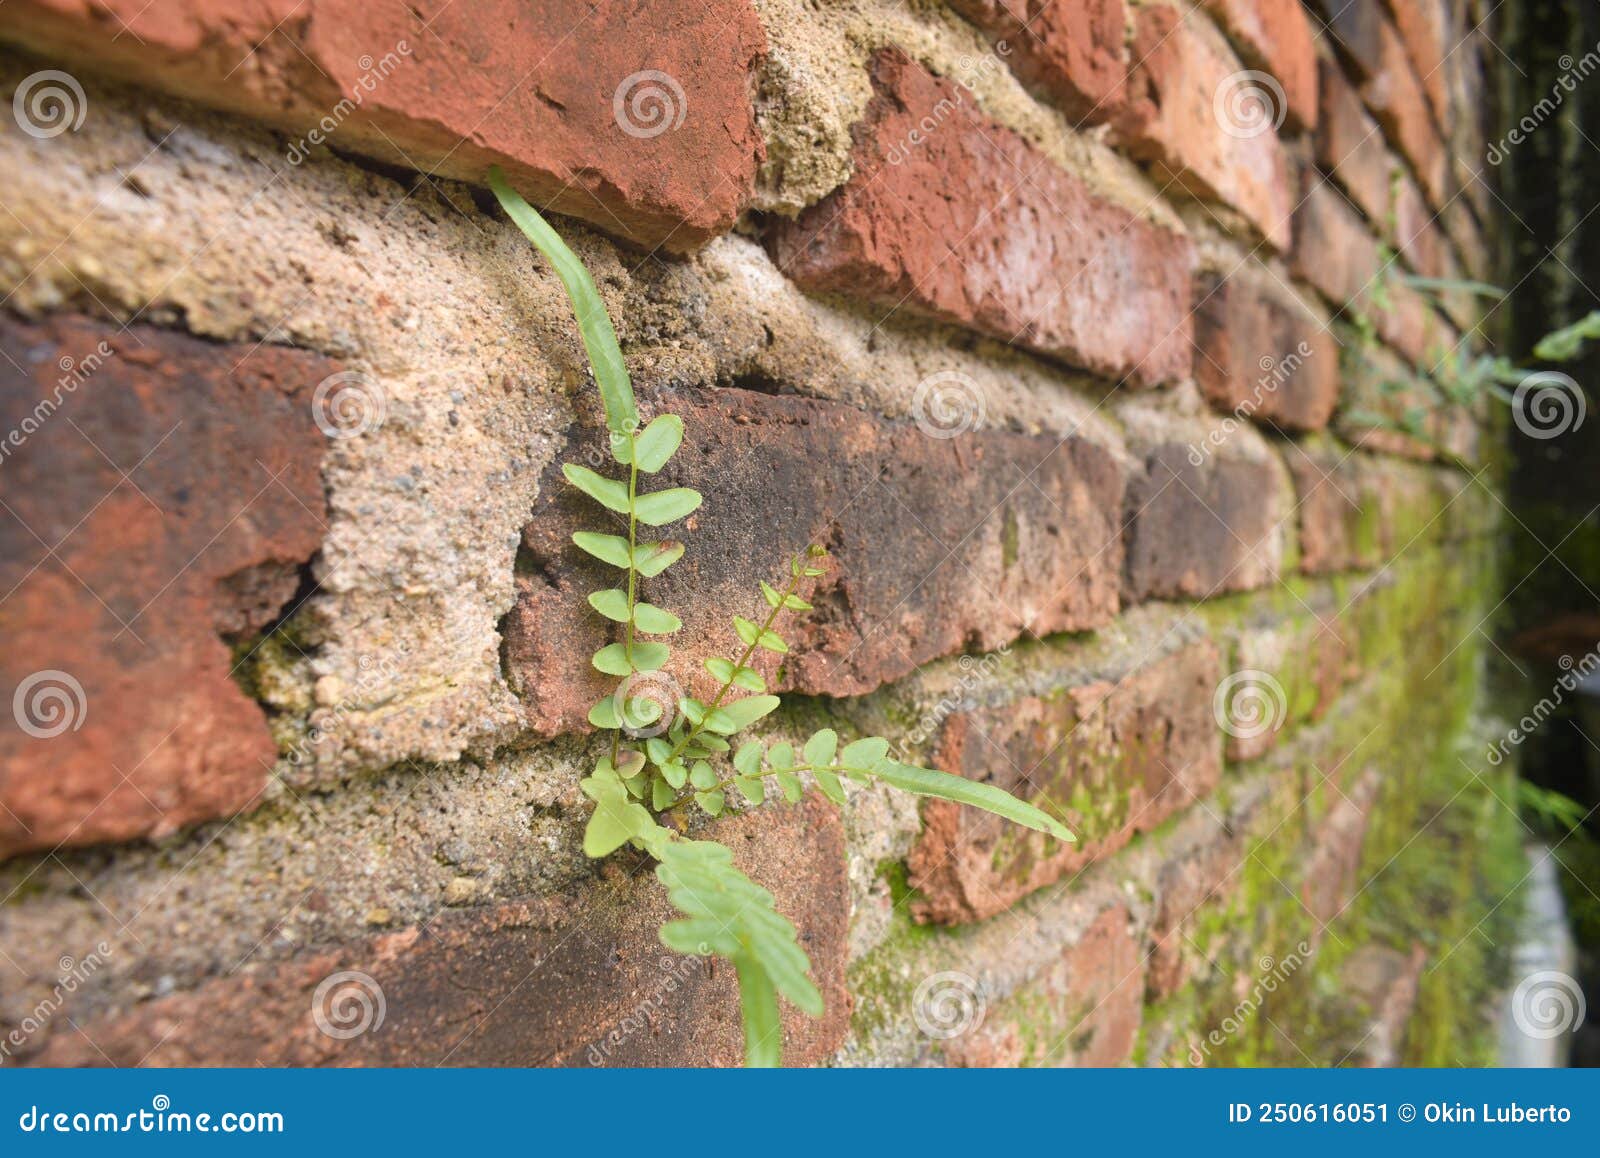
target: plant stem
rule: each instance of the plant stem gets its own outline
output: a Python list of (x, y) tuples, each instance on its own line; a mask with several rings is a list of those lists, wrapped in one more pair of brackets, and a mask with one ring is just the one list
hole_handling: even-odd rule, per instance
[[(657, 813), (658, 816), (664, 816), (692, 801), (696, 795), (707, 792), (724, 791), (738, 779), (764, 779), (774, 775), (779, 771), (785, 771), (790, 773), (815, 772), (818, 766), (804, 764), (784, 769), (770, 769), (749, 778), (736, 774), (705, 789), (689, 789), (686, 794), (679, 797)], [(864, 774), (870, 774), (866, 769), (849, 769), (842, 766), (826, 766), (821, 769), (847, 775), (853, 772)]]
[[(633, 668), (634, 610), (636, 604), (638, 576), (635, 557), (637, 524), (635, 509), (638, 474), (635, 436), (631, 432), (626, 435), (629, 450), (628, 515), (628, 550), (629, 560), (627, 584), (627, 602), (628, 618), (625, 625), (624, 652), (630, 668)], [(622, 730), (627, 722), (628, 701), (625, 695), (618, 714), (619, 724), (612, 737), (612, 759), (614, 765), (619, 755)]]
[[(779, 613), (784, 607), (787, 597), (796, 591), (801, 576), (794, 573), (797, 568), (791, 567), (791, 575), (776, 606), (772, 607), (752, 642), (747, 645), (734, 667), (732, 675), (736, 677), (747, 664), (763, 635), (770, 630)], [(700, 723), (693, 724), (673, 749), (664, 762), (669, 763), (680, 756), (704, 728), (704, 723), (717, 708), (733, 685), (733, 678), (724, 681), (713, 699), (708, 705)]]

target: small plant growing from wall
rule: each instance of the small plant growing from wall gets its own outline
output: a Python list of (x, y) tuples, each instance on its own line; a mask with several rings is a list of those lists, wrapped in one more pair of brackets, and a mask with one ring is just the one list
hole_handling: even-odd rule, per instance
[(662, 413), (643, 426), (610, 318), (586, 268), (548, 223), (491, 169), (489, 185), (512, 221), (551, 263), (571, 301), (604, 408), (611, 457), (621, 470), (616, 478), (570, 462), (562, 468), (567, 481), (612, 515), (611, 530), (576, 532), (573, 544), (611, 570), (615, 583), (588, 596), (590, 606), (615, 625), (614, 637), (593, 653), (593, 666), (619, 683), (590, 709), (588, 721), (610, 738), (581, 789), (595, 804), (584, 834), (584, 853), (599, 859), (631, 844), (657, 861), (656, 875), (683, 918), (662, 926), (660, 940), (674, 952), (719, 955), (734, 964), (739, 984), (747, 1065), (772, 1066), (781, 1062), (780, 994), (808, 1015), (821, 1016), (824, 1006), (793, 925), (776, 910), (772, 894), (737, 870), (725, 845), (690, 838), (662, 818), (722, 814), (733, 791), (755, 806), (774, 794), (795, 803), (810, 789), (841, 805), (845, 800), (844, 781), (877, 782), (911, 793), (972, 805), (1067, 842), (1076, 838), (1050, 815), (996, 787), (890, 759), (888, 740), (871, 736), (843, 743), (832, 729), (819, 730), (800, 746), (737, 737), (781, 706), (751, 662), (758, 651), (788, 652), (777, 626), (782, 615), (811, 610), (799, 593), (806, 581), (822, 575), (823, 549), (813, 545), (791, 559), (774, 584), (762, 582), (756, 617), (731, 614), (730, 655), (704, 661), (718, 688), (708, 701), (686, 696), (667, 706), (633, 689), (670, 663), (669, 637), (682, 627), (677, 615), (644, 599), (644, 585), (684, 555), (684, 543), (654, 535), (700, 508), (702, 496), (691, 488), (642, 489), (680, 448), (686, 435), (681, 417)]

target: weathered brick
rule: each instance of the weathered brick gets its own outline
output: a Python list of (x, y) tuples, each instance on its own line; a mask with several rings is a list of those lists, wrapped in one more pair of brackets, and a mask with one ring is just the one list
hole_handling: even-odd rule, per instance
[(1124, 46), (1126, 13), (1124, 0), (953, 0), (952, 6), (984, 31), (1020, 78), (1047, 94), (1077, 124), (1085, 126), (1103, 123), (1113, 115), (1123, 99), (1128, 65)]
[(1241, 93), (1250, 88), (1239, 63), (1217, 31), (1198, 18), (1186, 19), (1177, 8), (1159, 3), (1137, 9), (1127, 105), (1115, 122), (1118, 137), (1132, 157), (1151, 166), (1159, 179), (1194, 197), (1221, 202), (1237, 210), (1256, 232), (1280, 251), (1289, 248), (1292, 203), (1286, 157), (1270, 122), (1263, 127), (1251, 119), (1262, 107), (1247, 100), (1249, 111), (1240, 112)]
[(1376, 239), (1339, 192), (1308, 170), (1304, 197), (1295, 212), (1295, 248), (1291, 258), (1292, 271), (1322, 292), (1337, 307), (1369, 318), (1383, 340), (1413, 363), (1421, 362), (1437, 345), (1441, 354), (1451, 346), (1438, 344), (1445, 336), (1440, 321), (1423, 295), (1401, 282), (1393, 260), (1385, 258)]
[(1380, 773), (1374, 768), (1367, 768), (1347, 792), (1339, 792), (1327, 813), (1319, 821), (1300, 886), (1300, 899), (1317, 926), (1312, 944), (1320, 940), (1322, 929), (1342, 913), (1355, 892), (1371, 808), (1377, 794)]
[(1394, 185), (1393, 214), (1395, 247), (1401, 255), (1417, 272), (1429, 277), (1445, 277), (1448, 272), (1447, 247), (1441, 231), (1435, 223), (1434, 216), (1416, 185), (1409, 177), (1404, 177)]
[(1295, 482), (1299, 515), (1301, 570), (1316, 575), (1368, 569), (1379, 564), (1376, 515), (1376, 497), (1367, 490), (1364, 460), (1338, 448), (1306, 450), (1292, 443), (1285, 446), (1285, 457)]
[(1381, 30), (1384, 20), (1379, 0), (1312, 0), (1324, 19), (1324, 25), (1358, 80), (1365, 80), (1381, 67)]
[(930, 801), (924, 807), (924, 831), (908, 858), (911, 882), (923, 893), (914, 910), (919, 919), (948, 923), (981, 919), (1003, 910), (1020, 898), (1122, 848), (1136, 833), (1150, 830), (1214, 789), (1220, 775), (1220, 753), (1211, 699), (1218, 675), (1217, 648), (1208, 641), (1189, 643), (1111, 681), (1085, 684), (999, 706), (960, 711), (946, 719), (933, 763), (944, 770), (1003, 787), (1052, 811), (1079, 835), (1078, 843), (1062, 844), (979, 811), (941, 801)]
[(1142, 470), (1128, 480), (1127, 571), (1125, 590), (1130, 603), (1151, 599), (1202, 599), (1230, 592), (1257, 588), (1273, 581), (1281, 571), (1284, 542), (1283, 524), (1289, 513), (1288, 486), (1269, 461), (1212, 455), (1195, 462), (1196, 447), (1167, 442), (1152, 449), (1144, 458)]
[(1232, 656), (1233, 672), (1220, 688), (1215, 706), (1227, 740), (1226, 753), (1231, 761), (1250, 761), (1265, 755), (1298, 726), (1324, 717), (1356, 671), (1354, 626), (1334, 608), (1326, 607), (1289, 618), (1245, 625), (1239, 630)]
[[(718, 960), (672, 954), (659, 943), (656, 929), (674, 916), (646, 863), (569, 894), (545, 899), (503, 902), (349, 944), (311, 946), (288, 961), (248, 966), (188, 990), (95, 1017), (74, 1016), (75, 1033), (62, 1018), (32, 1062), (47, 1065), (367, 1065), (737, 1065), (743, 1050), (734, 970)], [(800, 806), (779, 806), (720, 821), (704, 835), (729, 845), (740, 868), (774, 892), (778, 909), (796, 923), (828, 1010), (820, 1021), (786, 1008), (785, 1062), (799, 1066), (824, 1060), (841, 1042), (850, 1016), (844, 971), (849, 901), (841, 820), (830, 805), (813, 799)], [(316, 993), (326, 979), (345, 970), (367, 975), (344, 991), (383, 997), (381, 1025), (371, 1016), (368, 1031), (341, 1038), (318, 1029), (317, 1014), (348, 1032), (358, 1012), (353, 1001), (342, 1009), (333, 995)]]
[(1340, 192), (1309, 168), (1304, 173), (1303, 194), (1294, 214), (1294, 248), (1291, 255), (1292, 273), (1313, 285), (1339, 309), (1357, 301), (1367, 290), (1382, 264), (1377, 244), (1360, 217)]
[(902, 308), (965, 326), (1112, 377), (1144, 385), (1181, 377), (1189, 371), (1189, 280), (1193, 249), (1185, 236), (1155, 226), (1099, 197), (1013, 132), (981, 117), (965, 90), (928, 72), (897, 51), (885, 51), (873, 61), (874, 100), (857, 131), (853, 177), (842, 189), (771, 234), (775, 260), (802, 287), (862, 298), (889, 313)]
[(1300, 303), (1252, 284), (1243, 277), (1206, 275), (1197, 284), (1195, 377), (1208, 399), (1218, 410), (1234, 412), (1292, 430), (1314, 430), (1325, 426), (1339, 396), (1338, 348), (1325, 327)]
[[(818, 541), (832, 552), (829, 574), (809, 597), (817, 609), (781, 625), (793, 651), (784, 658), (782, 687), (809, 693), (861, 695), (937, 656), (969, 648), (992, 649), (1021, 635), (1090, 628), (1108, 622), (1118, 610), (1120, 469), (1108, 451), (1084, 440), (978, 428), (952, 438), (931, 437), (911, 422), (891, 422), (838, 403), (730, 389), (662, 398), (662, 405), (685, 418), (687, 448), (659, 477), (662, 485), (693, 485), (707, 497), (689, 523), (685, 558), (646, 585), (650, 600), (683, 616), (672, 673), (688, 688), (715, 691), (699, 660), (738, 647), (728, 616), (763, 610), (757, 580), (780, 578), (789, 556)], [(575, 529), (613, 529), (610, 517), (563, 483), (552, 465), (526, 530), (517, 605), (505, 623), (507, 663), (525, 702), (529, 726), (544, 735), (582, 727), (588, 708), (614, 683), (591, 670), (588, 657), (605, 636), (605, 624), (584, 604), (586, 594), (608, 585), (610, 573), (570, 544)], [(766, 673), (776, 679), (776, 657), (767, 656)]]
[(1185, 934), (1198, 909), (1230, 895), (1237, 889), (1239, 869), (1243, 863), (1244, 841), (1241, 833), (1219, 825), (1209, 841), (1181, 850), (1162, 866), (1157, 877), (1155, 910), (1149, 931), (1150, 947), (1147, 958), (1147, 989), (1151, 1000), (1159, 1000), (1179, 990), (1188, 977), (1188, 960), (1185, 951)]
[(752, 193), (763, 146), (751, 99), (754, 67), (765, 52), (765, 37), (749, 0), (723, 0), (687, 5), (670, 0), (551, 0), (533, 7), (511, 0), (413, 7), (348, 0), (266, 0), (244, 5), (212, 0), (176, 5), (130, 0), (20, 0), (0, 8), (0, 37), (208, 105), (263, 120), (290, 135), (289, 164), (319, 140), (410, 168), (476, 182), (497, 162), (539, 207), (585, 218), (604, 230), (648, 246), (687, 249), (728, 230)]
[(1357, 1048), (1355, 1063), (1366, 1068), (1391, 1068), (1401, 1064), (1406, 1030), (1414, 1011), (1427, 955), (1426, 948), (1418, 942), (1408, 954), (1382, 945), (1370, 944), (1357, 948), (1344, 963), (1341, 972), (1342, 989), (1366, 1015), (1368, 1029)]
[(1286, 123), (1291, 129), (1304, 130), (1317, 126), (1319, 116), (1315, 50), (1311, 35), (1311, 26), (1303, 7), (1297, 3), (1283, 3), (1276, 0), (1206, 0), (1206, 6), (1224, 28), (1245, 60), (1274, 77), (1284, 90)]
[(1386, 0), (1387, 8), (1394, 21), (1405, 50), (1436, 117), (1441, 124), (1448, 123), (1450, 111), (1445, 61), (1457, 45), (1457, 35), (1452, 29), (1452, 19), (1445, 0)]
[(1392, 143), (1410, 160), (1429, 199), (1435, 206), (1442, 206), (1447, 199), (1447, 154), (1442, 140), (1434, 124), (1427, 99), (1396, 32), (1386, 19), (1380, 19), (1378, 26), (1378, 66), (1361, 85), (1362, 96)]
[(1392, 173), (1397, 165), (1388, 152), (1381, 129), (1368, 113), (1336, 62), (1326, 58), (1320, 62), (1321, 118), (1315, 138), (1316, 159), (1319, 166), (1333, 177), (1373, 222), (1382, 223), (1387, 219), (1390, 207)]
[(276, 753), (263, 713), (231, 679), (230, 645), (264, 628), (295, 595), (300, 571), (321, 543), (325, 510), (320, 466), (326, 443), (314, 420), (313, 389), (339, 367), (319, 356), (275, 347), (218, 345), (143, 326), (124, 330), (65, 316), (42, 323), (0, 322), (0, 419), (9, 430), (0, 470), (0, 700), (10, 708), (0, 725), (0, 853), (160, 834), (247, 808), (266, 784)]
[(1019, 992), (986, 1012), (985, 1020), (973, 1030), (944, 1043), (945, 1058), (950, 1065), (973, 1067), (1048, 1065), (1074, 1067), (1110, 1067), (1125, 1063), (1130, 1057), (1141, 1027), (1144, 965), (1124, 905), (1107, 907), (1059, 959)]

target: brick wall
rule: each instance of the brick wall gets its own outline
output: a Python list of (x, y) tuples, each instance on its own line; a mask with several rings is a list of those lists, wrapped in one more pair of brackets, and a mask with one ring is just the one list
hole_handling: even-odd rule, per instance
[(644, 406), (682, 413), (693, 450), (674, 467), (707, 495), (685, 558), (652, 595), (684, 617), (682, 679), (788, 552), (822, 541), (834, 558), (774, 684), (791, 693), (775, 732), (823, 723), (881, 730), (910, 756), (1040, 801), (1083, 835), (1068, 849), (962, 809), (853, 786), (847, 804), (770, 805), (708, 824), (799, 925), (830, 1012), (788, 1024), (793, 1063), (1341, 1063), (1398, 1054), (1429, 987), (1453, 985), (1451, 942), (1489, 908), (1470, 888), (1444, 909), (1402, 904), (1416, 883), (1388, 866), (1413, 846), (1470, 863), (1471, 843), (1423, 831), (1424, 805), (1465, 791), (1451, 751), (1471, 737), (1499, 509), (1486, 415), (1436, 403), (1428, 379), (1460, 347), (1482, 345), (1472, 301), (1421, 293), (1404, 279), (1492, 271), (1481, 96), (1492, 61), (1476, 3), (1054, 0), (425, 3), (12, 0), (0, 8), (3, 191), (0, 195), (0, 633), (0, 1064), (584, 1064), (733, 1062), (738, 1011), (728, 970), (660, 948), (664, 900), (638, 860), (582, 856), (593, 587), (556, 471), (603, 447), (594, 392), (559, 283), (482, 191), (492, 162), (551, 215), (598, 278)]

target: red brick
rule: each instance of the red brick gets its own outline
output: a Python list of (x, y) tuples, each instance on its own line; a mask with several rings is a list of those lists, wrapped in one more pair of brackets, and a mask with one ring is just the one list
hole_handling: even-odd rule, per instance
[(1379, 779), (1377, 771), (1369, 767), (1347, 792), (1338, 792), (1327, 814), (1320, 819), (1306, 864), (1299, 897), (1318, 927), (1313, 943), (1320, 939), (1322, 928), (1340, 916), (1355, 893), (1371, 808), (1377, 794)]
[[(414, 169), (480, 183), (488, 166), (497, 162), (539, 207), (584, 218), (609, 232), (646, 245), (685, 250), (728, 230), (751, 196), (763, 146), (751, 99), (755, 66), (765, 51), (765, 37), (749, 0), (721, 0), (685, 5), (672, 0), (552, 0), (532, 6), (512, 0), (479, 0), (473, 3), (372, 4), (359, 0), (206, 0), (174, 5), (132, 0), (18, 0), (0, 9), (0, 36), (97, 71), (106, 71), (200, 103), (264, 120), (298, 142), (331, 116), (330, 144)], [(648, 69), (672, 79), (655, 83), (669, 107), (638, 105), (630, 134), (613, 103), (626, 79)], [(641, 81), (622, 93), (625, 110), (651, 83)], [(331, 110), (360, 98), (345, 117)]]
[[(817, 610), (786, 621), (781, 630), (793, 649), (784, 659), (781, 687), (808, 693), (861, 695), (935, 657), (971, 648), (992, 649), (1020, 636), (1090, 628), (1107, 623), (1119, 610), (1121, 472), (1110, 452), (1083, 440), (979, 428), (951, 438), (930, 437), (911, 422), (892, 422), (834, 402), (727, 389), (661, 398), (662, 407), (683, 415), (687, 447), (660, 477), (663, 485), (693, 485), (707, 498), (688, 526), (686, 557), (646, 585), (650, 600), (683, 616), (672, 673), (688, 688), (709, 691), (699, 660), (738, 647), (728, 616), (764, 610), (757, 581), (781, 577), (787, 559), (815, 541), (832, 552), (829, 574), (810, 597)], [(526, 705), (528, 725), (543, 735), (582, 727), (589, 706), (615, 684), (590, 669), (588, 657), (605, 637), (604, 624), (585, 607), (586, 594), (608, 585), (613, 572), (581, 555), (569, 540), (573, 530), (611, 528), (610, 518), (562, 482), (552, 464), (526, 530), (517, 605), (505, 623), (508, 670)], [(581, 460), (581, 443), (559, 457)], [(769, 656), (768, 675), (776, 678), (776, 657)]]
[(1365, 461), (1339, 449), (1307, 451), (1291, 443), (1285, 447), (1285, 457), (1295, 482), (1299, 515), (1301, 569), (1308, 574), (1317, 575), (1372, 568), (1378, 564), (1374, 495), (1369, 493), (1361, 468)]
[(1113, 115), (1123, 99), (1127, 70), (1124, 42), (1126, 15), (1125, 0), (952, 0), (952, 6), (992, 38), (996, 51), (1026, 83), (1044, 92), (1080, 127), (1103, 123)]
[(1381, 129), (1371, 117), (1335, 62), (1325, 59), (1320, 63), (1321, 119), (1315, 139), (1316, 161), (1323, 171), (1331, 175), (1374, 223), (1387, 221), (1390, 208), (1392, 174), (1398, 163), (1388, 153)]
[(1283, 88), (1288, 127), (1301, 131), (1316, 127), (1319, 116), (1315, 50), (1311, 34), (1311, 26), (1303, 7), (1297, 3), (1285, 3), (1280, 0), (1205, 0), (1208, 9), (1227, 32), (1245, 61), (1273, 76)]
[(1299, 303), (1259, 288), (1240, 277), (1219, 278), (1208, 274), (1197, 283), (1195, 379), (1217, 410), (1230, 411), (1291, 430), (1315, 430), (1327, 425), (1339, 393), (1339, 350), (1326, 328)]
[[(743, 1050), (735, 972), (723, 961), (677, 956), (662, 948), (656, 930), (674, 915), (648, 865), (642, 863), (571, 894), (549, 899), (510, 900), (350, 944), (311, 946), (287, 960), (246, 966), (189, 990), (119, 1009), (87, 1012), (71, 1005), (48, 1027), (52, 1034), (31, 1062), (44, 1065), (250, 1066), (737, 1065)], [(818, 1021), (786, 1008), (785, 1061), (793, 1066), (821, 1062), (842, 1042), (851, 1009), (844, 978), (849, 899), (841, 820), (831, 806), (814, 798), (803, 805), (771, 808), (718, 822), (705, 836), (729, 844), (741, 869), (774, 892), (778, 909), (796, 923), (828, 1010)], [(314, 1013), (318, 985), (341, 970), (363, 972), (383, 995), (384, 1019), (359, 1035), (338, 1039), (319, 1030)]]
[(914, 910), (919, 919), (947, 923), (976, 920), (998, 913), (1024, 896), (1124, 847), (1134, 834), (1152, 829), (1215, 788), (1222, 768), (1211, 699), (1219, 672), (1215, 645), (1206, 640), (1184, 646), (1110, 682), (1091, 683), (995, 707), (960, 711), (946, 719), (933, 764), (947, 771), (1002, 787), (1052, 810), (1080, 837), (1076, 844), (1062, 844), (979, 811), (935, 800), (924, 807), (924, 831), (908, 858), (911, 883), (923, 893)]
[(1310, 283), (1339, 309), (1361, 299), (1382, 265), (1378, 245), (1355, 209), (1317, 173), (1309, 169), (1304, 172), (1303, 196), (1294, 214), (1295, 245), (1290, 258), (1293, 275)]
[(1331, 607), (1295, 618), (1247, 625), (1240, 630), (1232, 660), (1236, 672), (1219, 688), (1216, 709), (1227, 737), (1226, 756), (1234, 762), (1252, 761), (1266, 754), (1303, 722), (1321, 719), (1329, 710), (1354, 674), (1354, 627)]
[(1148, 955), (1147, 987), (1150, 1000), (1159, 1000), (1179, 990), (1188, 978), (1188, 960), (1185, 951), (1185, 931), (1198, 909), (1234, 894), (1238, 885), (1238, 870), (1243, 863), (1244, 849), (1242, 834), (1220, 826), (1206, 843), (1182, 851), (1162, 866), (1157, 881), (1155, 909), (1149, 933), (1151, 943)]
[(1457, 34), (1451, 28), (1452, 21), (1445, 0), (1386, 0), (1388, 10), (1394, 21), (1410, 62), (1432, 107), (1435, 116), (1442, 125), (1449, 122), (1448, 79), (1444, 61), (1455, 49)]
[(1425, 947), (1417, 942), (1409, 953), (1374, 944), (1364, 945), (1354, 951), (1342, 966), (1341, 979), (1345, 992), (1366, 1015), (1368, 1028), (1357, 1048), (1354, 1063), (1364, 1068), (1391, 1068), (1402, 1064), (1405, 1033), (1415, 1008), (1427, 955)]
[(1414, 270), (1426, 277), (1445, 277), (1450, 272), (1446, 240), (1435, 222), (1433, 213), (1424, 200), (1414, 181), (1407, 177), (1395, 183), (1394, 216), (1395, 248)]
[(1427, 99), (1396, 32), (1386, 19), (1378, 24), (1379, 65), (1361, 86), (1362, 96), (1394, 146), (1410, 160), (1429, 199), (1435, 206), (1442, 206), (1447, 199), (1447, 154), (1442, 140), (1434, 124)]
[(1078, 178), (1057, 167), (1018, 135), (979, 116), (967, 91), (926, 71), (895, 50), (878, 54), (873, 65), (874, 100), (857, 131), (853, 177), (843, 188), (772, 234), (772, 244), (778, 265), (802, 287), (860, 298), (881, 308), (882, 317), (901, 308), (965, 326), (1099, 373), (1147, 386), (1189, 373), (1188, 281), (1193, 259), (1189, 241), (1092, 194)]
[(1319, 289), (1334, 305), (1370, 319), (1381, 338), (1413, 364), (1426, 359), (1442, 337), (1441, 324), (1426, 299), (1399, 280), (1403, 270), (1384, 257), (1378, 243), (1344, 197), (1308, 170), (1305, 196), (1295, 211), (1295, 248), (1291, 258), (1291, 271)]
[[(280, 348), (219, 345), (140, 326), (124, 332), (85, 319), (61, 318), (42, 323), (0, 322), (0, 403), (11, 434), (0, 470), (0, 694), (0, 857), (22, 850), (170, 833), (183, 825), (231, 814), (250, 805), (267, 781), (276, 753), (264, 715), (230, 678), (230, 642), (247, 638), (271, 622), (297, 590), (300, 566), (318, 549), (326, 515), (319, 467), (327, 441), (313, 421), (313, 390), (339, 366), (315, 355)], [(82, 708), (58, 700), (62, 714), (15, 712), (17, 689), (39, 672), (64, 672), (82, 688)], [(22, 720), (66, 728), (50, 739), (25, 733)], [(67, 687), (54, 679), (35, 686), (34, 696)], [(60, 403), (54, 413), (34, 409), (43, 400)]]
[(1102, 911), (1074, 945), (1064, 950), (1059, 959), (998, 1007), (987, 1010), (985, 1020), (969, 1032), (942, 1043), (947, 1063), (963, 1067), (1038, 1065), (1078, 1067), (1112, 1067), (1128, 1061), (1138, 1037), (1143, 1011), (1144, 967), (1125, 906), (1116, 905)]
[(1129, 480), (1126, 595), (1131, 603), (1151, 599), (1201, 599), (1266, 585), (1278, 576), (1282, 554), (1282, 525), (1289, 512), (1287, 488), (1270, 462), (1239, 458), (1205, 457), (1199, 447), (1167, 442), (1154, 448), (1144, 458), (1143, 469)]
[(1228, 114), (1230, 94), (1240, 92), (1242, 67), (1217, 32), (1198, 18), (1186, 19), (1171, 5), (1161, 4), (1137, 9), (1127, 109), (1116, 120), (1117, 136), (1134, 159), (1150, 165), (1159, 179), (1196, 198), (1221, 202), (1237, 210), (1256, 232), (1279, 250), (1288, 249), (1292, 204), (1286, 160), (1274, 129), (1255, 132), (1246, 119)]

